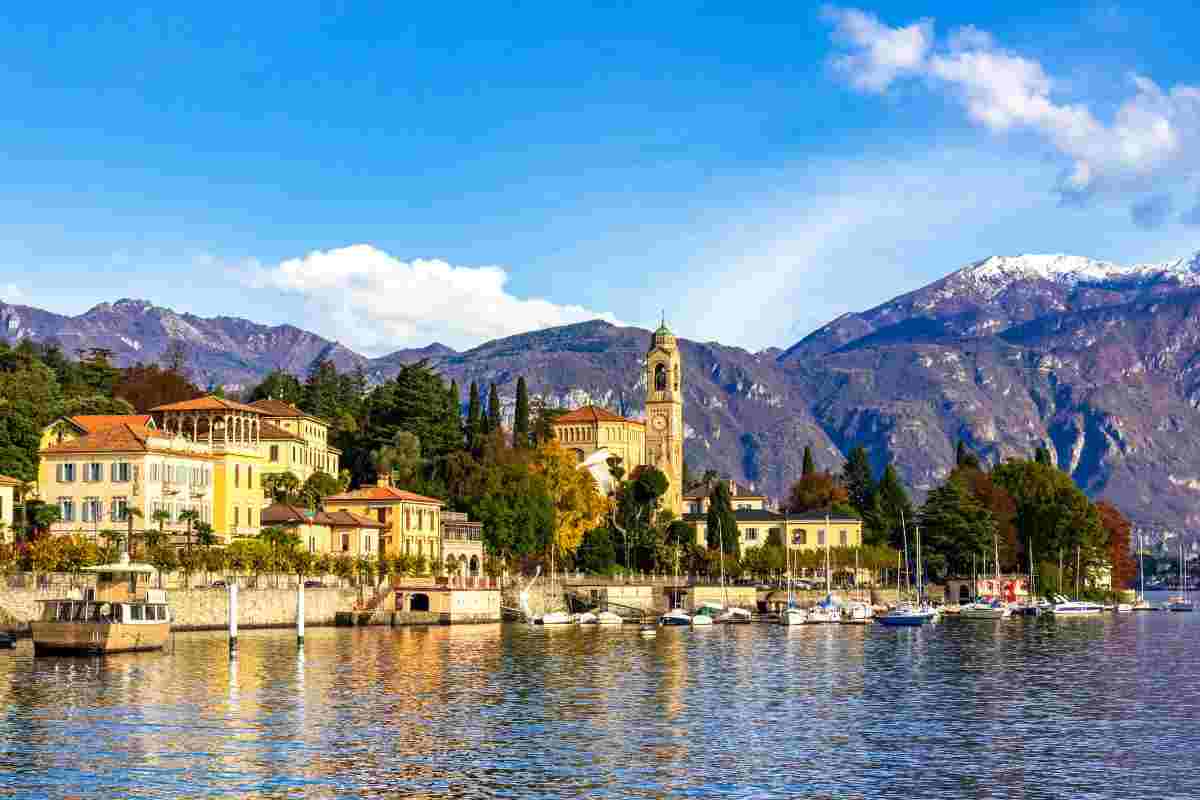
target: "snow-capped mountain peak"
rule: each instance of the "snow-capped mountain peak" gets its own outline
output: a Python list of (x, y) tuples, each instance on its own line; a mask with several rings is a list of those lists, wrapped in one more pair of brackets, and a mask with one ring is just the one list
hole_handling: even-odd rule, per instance
[(980, 284), (994, 289), (1020, 280), (1042, 280), (1072, 287), (1082, 283), (1164, 278), (1173, 279), (1188, 285), (1200, 285), (1200, 252), (1192, 256), (1161, 263), (1149, 263), (1130, 266), (1078, 256), (1062, 254), (1027, 254), (1015, 256), (993, 256), (964, 268), (951, 276), (965, 282)]

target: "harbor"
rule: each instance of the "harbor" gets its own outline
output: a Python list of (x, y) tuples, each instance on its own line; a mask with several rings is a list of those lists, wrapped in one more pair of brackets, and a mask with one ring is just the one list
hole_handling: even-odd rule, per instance
[[(233, 660), (221, 631), (178, 633), (166, 652), (115, 655), (102, 659), (34, 657), (28, 639), (0, 655), (0, 690), (8, 746), (0, 755), (0, 793), (36, 797), (68, 784), (82, 796), (343, 796), (370, 786), (374, 794), (430, 797), (907, 796), (1129, 797), (1145, 786), (1170, 786), (1179, 797), (1200, 793), (1200, 779), (1178, 765), (1190, 763), (1200, 661), (1196, 616), (1167, 614), (1102, 615), (1078, 620), (1028, 619), (981, 625), (957, 619), (926, 627), (733, 625), (662, 631), (653, 639), (640, 638), (634, 625), (546, 628), (522, 624), (309, 629), (301, 649), (289, 630), (243, 631)], [(76, 747), (82, 714), (92, 739), (107, 743), (100, 750)], [(1053, 691), (1069, 674), (1073, 691)], [(922, 763), (920, 770), (896, 769), (901, 762)]]

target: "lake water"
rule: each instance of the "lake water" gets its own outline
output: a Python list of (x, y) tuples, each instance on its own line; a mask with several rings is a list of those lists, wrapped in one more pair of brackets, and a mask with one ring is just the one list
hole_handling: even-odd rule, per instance
[(1200, 797), (1200, 645), (1200, 615), (1159, 612), (1069, 620), (950, 621), (923, 629), (835, 626), (783, 627), (763, 625), (661, 630), (656, 639), (640, 639), (635, 629), (537, 629), (518, 625), (388, 629), (310, 629), (302, 657), (290, 631), (242, 632), (237, 662), (230, 664), (224, 634), (177, 634), (173, 652), (93, 659), (33, 658), (27, 639), (14, 653), (0, 652), (0, 795), (29, 797), (334, 796), (473, 797), (934, 797), (1103, 798)]

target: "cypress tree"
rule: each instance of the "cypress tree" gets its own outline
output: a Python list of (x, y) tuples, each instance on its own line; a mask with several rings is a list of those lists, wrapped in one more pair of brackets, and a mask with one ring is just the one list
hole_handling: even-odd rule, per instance
[(963, 466), (967, 452), (965, 444), (962, 440), (959, 440), (956, 448), (956, 466)]
[(489, 392), (486, 429), (489, 434), (493, 433), (500, 432), (502, 428), (501, 417), (501, 404), (496, 385), (492, 382)]
[(809, 476), (815, 472), (815, 467), (810, 446), (806, 445), (804, 449), (802, 469), (802, 477)]
[(875, 484), (866, 450), (861, 445), (852, 449), (842, 472), (842, 481), (847, 491), (849, 502), (860, 514), (866, 514), (870, 506), (871, 497), (875, 491)]
[(515, 415), (513, 429), (513, 444), (515, 448), (526, 448), (530, 446), (530, 413), (528, 391), (525, 379), (522, 375), (517, 381)]
[(478, 451), (483, 432), (482, 412), (479, 393), (477, 384), (473, 381), (470, 386), (466, 430), (466, 443), (468, 448), (474, 452)]
[(463, 431), (461, 401), (460, 391), (456, 380), (452, 380), (447, 395), (447, 410), (448, 416), (452, 422), (452, 429), (456, 435), (455, 441), (461, 443), (464, 441), (463, 436)]
[(714, 485), (709, 497), (709, 508), (706, 521), (706, 539), (709, 549), (720, 549), (727, 554), (737, 555), (739, 551), (739, 535), (728, 483), (722, 479)]
[(1035, 456), (1035, 461), (1040, 464), (1047, 466), (1053, 466), (1049, 451), (1044, 446), (1040, 446), (1036, 449)]

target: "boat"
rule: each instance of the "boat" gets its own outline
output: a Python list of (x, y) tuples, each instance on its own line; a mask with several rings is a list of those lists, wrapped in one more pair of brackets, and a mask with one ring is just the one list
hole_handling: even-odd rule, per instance
[(1145, 598), (1145, 586), (1143, 544), (1141, 534), (1138, 534), (1138, 541), (1139, 590), (1137, 596), (1132, 604), (1132, 611), (1149, 611), (1154, 609)]
[(1180, 536), (1180, 585), (1183, 595), (1170, 597), (1165, 607), (1168, 611), (1175, 612), (1191, 612), (1194, 610), (1193, 605), (1187, 595), (1186, 562), (1182, 538)]
[[(1012, 607), (1000, 597), (990, 599), (978, 598), (973, 602), (961, 607), (959, 613), (960, 617), (966, 619), (993, 620), (1007, 619), (1012, 616)], [(998, 539), (994, 530), (993, 538), (996, 586), (999, 592), (1002, 582), (998, 557)]]
[(1115, 613), (1131, 613), (1133, 610), (1133, 605), (1129, 603), (1118, 603), (1115, 609)]
[(12, 649), (16, 647), (16, 635), (9, 631), (0, 631), (0, 648)]
[(719, 624), (749, 624), (752, 620), (752, 616), (750, 612), (744, 609), (737, 607), (731, 607), (713, 619), (714, 623)]
[(934, 615), (929, 609), (908, 603), (903, 603), (887, 613), (876, 618), (878, 622), (886, 626), (919, 626), (930, 622), (934, 619)]
[(1073, 601), (1060, 594), (1054, 596), (1055, 602), (1049, 607), (1048, 612), (1056, 616), (1073, 616), (1099, 614), (1104, 610), (1102, 605), (1088, 601)]
[(874, 620), (874, 610), (870, 604), (859, 601), (852, 601), (843, 607), (841, 611), (841, 616), (839, 621), (843, 624), (871, 624)]
[[(841, 605), (834, 596), (832, 591), (830, 561), (829, 536), (826, 536), (825, 557), (826, 596), (809, 609), (805, 620), (806, 624), (835, 624), (841, 621)], [(826, 530), (829, 530), (827, 516), (826, 521)]]
[(584, 612), (576, 615), (574, 620), (576, 624), (587, 625), (594, 625), (598, 624), (598, 615), (592, 612)]
[(644, 638), (654, 638), (657, 634), (657, 629), (655, 625), (649, 624), (642, 624), (639, 629), (639, 635)]
[(680, 608), (676, 608), (664, 614), (659, 619), (659, 625), (666, 626), (687, 626), (692, 624), (692, 616)]
[(695, 627), (713, 626), (714, 619), (706, 614), (698, 613), (691, 617), (690, 624)]
[(1153, 606), (1143, 597), (1140, 597), (1131, 604), (1132, 610), (1135, 612), (1150, 611), (1154, 610)]
[(601, 611), (595, 616), (597, 617), (596, 624), (601, 626), (618, 625), (622, 625), (624, 621), (622, 617), (614, 612), (606, 611)]
[(534, 624), (550, 626), (559, 625), (569, 625), (575, 623), (572, 615), (565, 611), (551, 611), (534, 618)]
[(780, 624), (787, 626), (793, 626), (805, 624), (807, 616), (806, 612), (802, 609), (793, 606), (789, 606), (783, 610), (780, 616)]
[(97, 586), (86, 590), (81, 600), (68, 598), (40, 600), (42, 607), (40, 618), (30, 624), (35, 655), (50, 654), (91, 655), (162, 649), (169, 638), (172, 616), (164, 590), (148, 588), (149, 578), (156, 571), (150, 564), (132, 562), (125, 551), (119, 562), (86, 568), (97, 575)]

